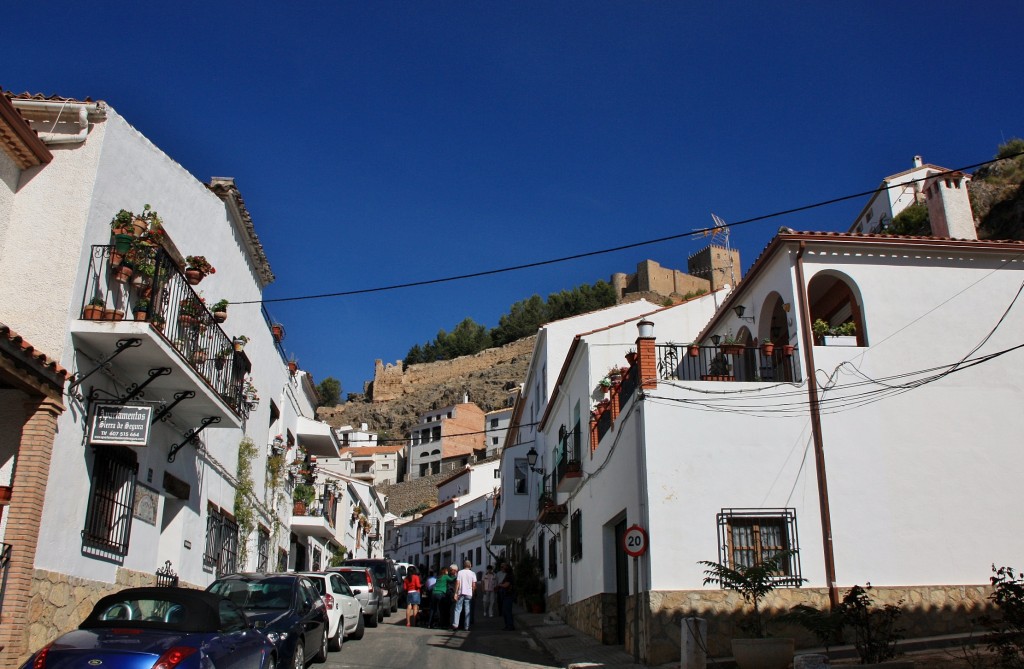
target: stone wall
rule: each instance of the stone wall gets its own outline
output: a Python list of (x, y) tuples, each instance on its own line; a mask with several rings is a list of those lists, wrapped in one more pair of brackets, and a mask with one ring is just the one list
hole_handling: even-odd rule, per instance
[(370, 392), (373, 402), (384, 402), (398, 399), (411, 392), (415, 387), (425, 384), (437, 384), (453, 381), (459, 381), (474, 373), (489, 370), (522, 356), (529, 357), (532, 353), (535, 337), (528, 337), (502, 347), (487, 349), (476, 354), (438, 362), (414, 364), (403, 370), (402, 361), (397, 361), (393, 364), (384, 364), (380, 359), (375, 362), (374, 379), (370, 387)]
[[(641, 659), (645, 664), (656, 665), (680, 661), (681, 621), (689, 616), (707, 619), (709, 657), (731, 656), (730, 639), (747, 636), (744, 627), (749, 617), (749, 610), (737, 592), (724, 590), (697, 590), (693, 591), (657, 591), (640, 593), (640, 607), (643, 614), (640, 627)], [(993, 590), (987, 585), (876, 587), (869, 592), (876, 605), (893, 604), (903, 600), (903, 613), (899, 623), (907, 639), (969, 632), (976, 628), (974, 621), (989, 610), (988, 598)], [(828, 594), (824, 588), (777, 589), (763, 602), (763, 610), (773, 636), (791, 636), (796, 640), (796, 649), (818, 647), (820, 642), (800, 626), (771, 620), (798, 604), (806, 604), (823, 610), (828, 608)], [(605, 643), (615, 643), (615, 593), (604, 593), (567, 606), (564, 616), (567, 623)], [(633, 649), (635, 595), (627, 599), (625, 651)]]
[[(60, 635), (75, 629), (86, 617), (98, 600), (102, 597), (125, 588), (156, 586), (156, 574), (118, 568), (115, 583), (94, 581), (45, 570), (35, 569), (26, 617), (29, 624), (27, 632), (27, 646), (29, 653), (39, 649)], [(200, 587), (182, 583), (183, 587)], [(28, 653), (18, 661), (20, 662), (28, 658)]]

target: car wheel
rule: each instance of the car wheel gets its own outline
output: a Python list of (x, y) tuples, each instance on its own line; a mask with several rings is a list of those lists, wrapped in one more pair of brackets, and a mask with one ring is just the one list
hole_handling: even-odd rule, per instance
[(329, 650), (334, 651), (338, 651), (342, 650), (344, 634), (344, 617), (343, 615), (339, 620), (336, 634), (329, 640)]
[(388, 610), (386, 606), (382, 606), (378, 611), (378, 615), (377, 620), (379, 622), (383, 622), (384, 618), (389, 615)]
[(329, 642), (328, 637), (328, 627), (325, 625), (317, 654), (314, 658), (314, 662), (319, 663), (323, 663), (327, 661), (328, 655), (328, 646)]
[(292, 664), (293, 669), (304, 669), (305, 664), (304, 657), (304, 640), (300, 638), (296, 641), (296, 646)]
[(364, 616), (360, 612), (355, 630), (349, 636), (350, 639), (355, 640), (359, 640), (363, 638), (365, 629), (364, 622)]
[(393, 613), (397, 612), (398, 608), (397, 604), (397, 600), (393, 599), (392, 601), (392, 605), (390, 611)]
[(379, 614), (369, 615), (364, 617), (365, 619), (365, 626), (372, 628), (377, 627)]
[(385, 617), (390, 617), (391, 611), (390, 604), (383, 601), (382, 600), (380, 609), (382, 610), (381, 617), (381, 621)]

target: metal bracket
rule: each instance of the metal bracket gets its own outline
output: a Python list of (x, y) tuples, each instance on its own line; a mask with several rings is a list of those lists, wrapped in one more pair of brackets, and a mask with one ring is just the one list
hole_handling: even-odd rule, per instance
[(187, 399), (195, 398), (195, 391), (188, 391), (180, 391), (174, 394), (175, 399), (172, 403), (163, 407), (154, 417), (151, 421), (151, 425), (155, 424), (158, 421), (166, 421), (171, 415), (171, 410), (181, 402)]
[(129, 338), (116, 341), (116, 350), (104, 359), (95, 367), (84, 375), (77, 373), (73, 376), (67, 390), (69, 395), (82, 402), (83, 396), (79, 393), (72, 393), (76, 388), (80, 386), (83, 381), (101, 368), (106, 368), (114, 358), (127, 349), (141, 346), (142, 342), (142, 338)]
[(172, 373), (172, 369), (168, 367), (161, 367), (159, 368), (153, 368), (148, 371), (149, 378), (140, 384), (134, 384), (127, 389), (128, 391), (126, 395), (122, 397), (122, 402), (126, 403), (138, 396), (144, 395), (143, 391), (145, 387), (161, 376), (165, 376)]
[(167, 459), (169, 463), (173, 463), (175, 459), (177, 452), (181, 450), (187, 443), (199, 444), (198, 434), (210, 425), (221, 422), (221, 418), (214, 416), (203, 418), (200, 427), (191, 429), (185, 434), (183, 439), (180, 443), (172, 445)]

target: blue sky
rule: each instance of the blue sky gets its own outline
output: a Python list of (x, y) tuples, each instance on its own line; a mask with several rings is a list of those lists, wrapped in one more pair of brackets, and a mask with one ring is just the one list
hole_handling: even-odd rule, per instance
[[(989, 159), (1003, 140), (1024, 135), (1024, 72), (1018, 52), (1024, 2), (953, 3), (569, 2), (183, 2), (18, 3), (5, 7), (2, 88), (104, 100), (199, 179), (234, 176), (278, 278), (266, 298), (358, 290), (495, 269), (673, 235), (709, 225), (711, 211), (731, 222), (870, 189), (885, 176), (909, 168), (914, 154), (951, 169)], [(374, 358), (392, 361), (466, 317), (492, 327), (513, 302), (632, 271), (646, 257), (677, 269), (708, 240), (688, 238), (551, 266), (464, 281), (366, 295), (267, 305), (288, 330), (286, 345), (317, 378), (336, 376), (350, 393), (372, 377)], [(780, 225), (807, 230), (846, 230), (866, 199), (736, 228), (731, 235), (746, 269)]]

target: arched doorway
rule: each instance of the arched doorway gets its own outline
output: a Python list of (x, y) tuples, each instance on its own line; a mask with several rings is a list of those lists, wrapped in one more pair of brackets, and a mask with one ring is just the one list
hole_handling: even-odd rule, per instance
[(825, 270), (815, 275), (809, 282), (807, 292), (810, 306), (811, 322), (808, 326), (813, 329), (818, 322), (818, 331), (815, 337), (815, 344), (822, 343), (820, 337), (824, 330), (826, 334), (847, 333), (852, 328), (858, 346), (868, 346), (868, 341), (863, 314), (861, 295), (858, 286), (849, 276), (834, 270)]

